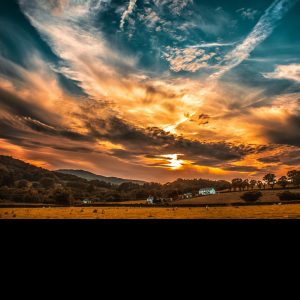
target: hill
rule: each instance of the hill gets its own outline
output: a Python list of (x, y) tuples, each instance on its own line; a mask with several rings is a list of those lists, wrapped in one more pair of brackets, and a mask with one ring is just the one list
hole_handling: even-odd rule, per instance
[(14, 180), (17, 181), (24, 179), (32, 182), (36, 182), (45, 177), (52, 178), (57, 181), (61, 180), (62, 181), (75, 181), (80, 182), (85, 181), (80, 177), (69, 174), (64, 174), (47, 170), (48, 169), (41, 168), (12, 157), (8, 156), (0, 155), (0, 171), (9, 173), (13, 174)]
[(58, 170), (55, 172), (66, 174), (73, 175), (89, 180), (96, 180), (108, 182), (110, 183), (119, 185), (125, 182), (130, 182), (142, 185), (146, 182), (142, 181), (139, 181), (135, 180), (125, 179), (114, 177), (107, 177), (99, 175), (94, 174), (90, 172), (82, 170)]
[[(214, 195), (210, 195), (202, 197), (182, 200), (180, 200), (172, 202), (172, 205), (176, 206), (183, 205), (200, 205), (204, 204), (206, 205), (225, 204), (244, 203), (244, 201), (239, 197), (244, 194), (246, 191), (240, 191), (242, 192), (237, 191), (239, 192), (234, 192), (222, 193)], [(264, 203), (266, 202), (277, 203), (281, 202), (277, 194), (281, 190), (261, 190), (263, 197), (255, 203)], [(300, 191), (299, 189), (293, 189), (293, 191), (291, 192), (299, 193)]]

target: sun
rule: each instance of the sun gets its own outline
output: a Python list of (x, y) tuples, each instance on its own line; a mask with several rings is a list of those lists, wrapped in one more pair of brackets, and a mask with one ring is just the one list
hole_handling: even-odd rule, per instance
[(181, 154), (174, 154), (170, 155), (161, 155), (162, 158), (163, 156), (166, 160), (170, 161), (169, 162), (166, 166), (174, 170), (181, 168), (181, 167), (184, 163), (184, 161), (182, 160), (178, 160), (178, 156), (183, 155)]

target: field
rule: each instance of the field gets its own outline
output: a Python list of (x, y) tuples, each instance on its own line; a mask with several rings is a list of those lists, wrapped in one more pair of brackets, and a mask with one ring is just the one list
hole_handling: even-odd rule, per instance
[(105, 219), (300, 219), (300, 205), (275, 205), (273, 206), (263, 206), (241, 207), (237, 208), (233, 207), (215, 208), (210, 208), (208, 211), (204, 208), (130, 208), (111, 208), (99, 209), (99, 207), (95, 213), (95, 208), (37, 208), (27, 209), (23, 208), (17, 209), (0, 209), (0, 219), (100, 219), (98, 220)]
[[(240, 203), (244, 201), (240, 199), (241, 195), (247, 191), (243, 191), (241, 192), (224, 193), (213, 195), (196, 198), (181, 200), (173, 202), (172, 201), (172, 205), (189, 204), (227, 204)], [(263, 197), (256, 203), (263, 202), (267, 202), (278, 203), (280, 202), (279, 198), (275, 195), (284, 190), (261, 190)], [(290, 191), (294, 192), (292, 193), (300, 193), (300, 189), (294, 189)]]

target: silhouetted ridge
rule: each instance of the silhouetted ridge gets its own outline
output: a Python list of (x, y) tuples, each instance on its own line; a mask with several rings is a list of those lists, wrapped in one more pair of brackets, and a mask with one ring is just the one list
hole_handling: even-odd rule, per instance
[(117, 184), (119, 185), (125, 182), (130, 182), (142, 185), (143, 183), (144, 185), (145, 181), (140, 181), (128, 179), (124, 179), (115, 177), (107, 177), (99, 175), (94, 174), (90, 172), (82, 170), (75, 170), (69, 169), (71, 170), (64, 169), (60, 169), (62, 170), (57, 170), (56, 172), (73, 175), (89, 180), (98, 180), (108, 182), (113, 184)]

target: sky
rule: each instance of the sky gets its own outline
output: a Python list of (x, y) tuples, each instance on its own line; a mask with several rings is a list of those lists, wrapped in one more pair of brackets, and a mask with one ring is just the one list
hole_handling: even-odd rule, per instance
[(231, 179), (236, 178), (261, 179), (267, 173), (276, 173), (278, 177), (300, 167), (300, 18), (300, 2), (296, 0), (129, 0), (0, 0), (0, 154), (8, 155), (51, 170), (64, 169), (82, 169), (102, 175), (165, 183), (179, 178)]

